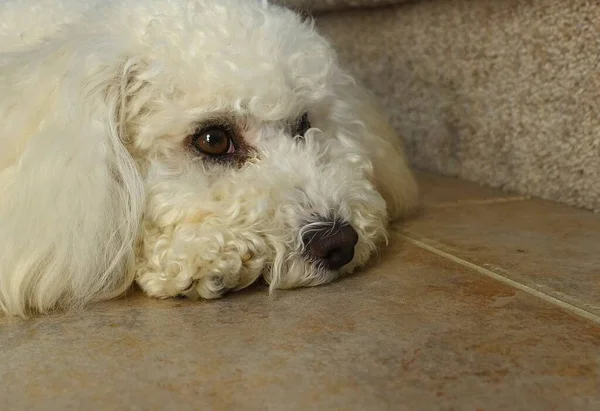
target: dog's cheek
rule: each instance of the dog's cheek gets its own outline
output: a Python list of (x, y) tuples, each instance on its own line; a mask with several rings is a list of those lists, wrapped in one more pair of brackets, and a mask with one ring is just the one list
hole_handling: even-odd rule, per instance
[(136, 278), (141, 287), (151, 296), (162, 298), (195, 293), (204, 298), (217, 298), (229, 291), (243, 288), (254, 282), (261, 274), (266, 264), (273, 259), (270, 248), (261, 234), (264, 230), (242, 209), (226, 206), (234, 199), (227, 197), (208, 203), (188, 204), (181, 197), (179, 202), (164, 193), (149, 200), (149, 208), (139, 243), (138, 266)]

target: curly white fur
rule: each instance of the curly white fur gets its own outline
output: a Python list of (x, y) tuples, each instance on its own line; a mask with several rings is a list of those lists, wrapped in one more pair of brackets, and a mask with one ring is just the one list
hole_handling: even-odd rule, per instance
[[(212, 298), (249, 285), (262, 274), (274, 289), (322, 284), (365, 264), (385, 237), (388, 223), (415, 207), (417, 191), (398, 139), (366, 93), (339, 67), (329, 43), (315, 32), (313, 25), (290, 11), (258, 0), (10, 0), (0, 3), (0, 245), (0, 308), (14, 316), (75, 306), (120, 295), (136, 280), (149, 295), (163, 298), (182, 294)], [(338, 271), (324, 270), (305, 257), (302, 235), (324, 221), (343, 220), (353, 225), (359, 236), (354, 259)], [(217, 120), (234, 124), (249, 152), (242, 165), (217, 164), (192, 152), (186, 142), (189, 135), (204, 123)], [(312, 125), (302, 142), (292, 137), (288, 126), (307, 111)]]

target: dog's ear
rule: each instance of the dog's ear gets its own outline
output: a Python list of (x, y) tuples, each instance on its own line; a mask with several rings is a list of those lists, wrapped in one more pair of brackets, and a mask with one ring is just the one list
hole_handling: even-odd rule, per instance
[(418, 190), (417, 185), (404, 152), (402, 139), (397, 134), (370, 94), (365, 88), (348, 75), (340, 74), (338, 83), (336, 87), (336, 100), (333, 105), (332, 114), (338, 126), (342, 129), (342, 133), (349, 137), (349, 144), (355, 144), (360, 146), (362, 152), (367, 154), (372, 166), (371, 174), (374, 184), (386, 201), (389, 216), (392, 221), (410, 215), (418, 206)]
[(134, 162), (123, 144), (124, 121), (128, 114), (127, 105), (132, 93), (140, 88), (135, 75), (140, 63), (124, 56), (117, 45), (108, 44), (100, 38), (95, 41), (68, 37), (48, 41), (27, 52), (0, 55), (0, 245), (0, 309), (12, 314), (26, 316), (29, 311), (46, 312), (55, 308), (78, 306), (97, 299), (108, 298), (122, 293), (133, 281), (134, 245), (143, 205), (143, 187)]

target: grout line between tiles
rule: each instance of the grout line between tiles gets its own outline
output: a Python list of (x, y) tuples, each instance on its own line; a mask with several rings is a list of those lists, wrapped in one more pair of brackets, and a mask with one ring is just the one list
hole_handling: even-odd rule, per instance
[(560, 307), (567, 311), (600, 325), (600, 317), (594, 314), (566, 302), (541, 292), (518, 282), (505, 277), (487, 269), (445, 252), (440, 250), (421, 241), (412, 238), (403, 234), (399, 234), (400, 237), (416, 246), (439, 256), (476, 271), (480, 274), (498, 281), (527, 293), (543, 300), (549, 303)]
[(430, 208), (438, 208), (455, 207), (467, 205), (482, 205), (497, 204), (529, 200), (531, 198), (527, 196), (520, 196), (516, 197), (507, 197), (495, 198), (476, 200), (460, 200), (449, 202), (443, 202), (428, 204), (427, 206)]

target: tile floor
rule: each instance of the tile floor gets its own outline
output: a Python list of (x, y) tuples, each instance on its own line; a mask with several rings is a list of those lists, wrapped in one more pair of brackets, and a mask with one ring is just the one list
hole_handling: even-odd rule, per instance
[(378, 263), (353, 276), (324, 287), (277, 293), (271, 300), (261, 284), (218, 301), (194, 303), (182, 300), (154, 301), (135, 293), (121, 300), (96, 305), (83, 312), (22, 322), (0, 318), (0, 409), (5, 410), (251, 410), (560, 410), (600, 410), (600, 215), (488, 189), (457, 180), (420, 173), (424, 205), (421, 215), (396, 229), (389, 247), (383, 252)]

